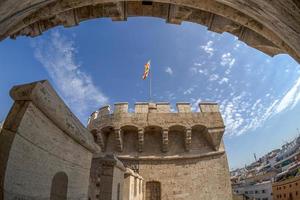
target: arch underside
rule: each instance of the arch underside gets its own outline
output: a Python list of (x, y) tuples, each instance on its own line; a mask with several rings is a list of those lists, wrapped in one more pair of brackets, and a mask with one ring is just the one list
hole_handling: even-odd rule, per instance
[(227, 32), (232, 34), (250, 46), (272, 56), (282, 53), (287, 53), (300, 63), (300, 9), (298, 0), (284, 0), (270, 1), (248, 0), (199, 0), (195, 1), (187, 0), (163, 0), (143, 1), (139, 0), (131, 1), (107, 0), (28, 0), (22, 1), (10, 0), (6, 0), (0, 4), (0, 40), (8, 37), (15, 38), (21, 35), (34, 37), (53, 27), (61, 25), (65, 27), (70, 27), (78, 25), (82, 21), (97, 18), (110, 18), (114, 21), (126, 21), (128, 17), (144, 16), (155, 17), (166, 19), (166, 23), (180, 24), (184, 21), (192, 22), (206, 26), (211, 31), (219, 33)]

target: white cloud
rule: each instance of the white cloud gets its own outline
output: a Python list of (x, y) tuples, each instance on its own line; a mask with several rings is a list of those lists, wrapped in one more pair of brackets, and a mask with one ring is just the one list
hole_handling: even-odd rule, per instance
[(218, 83), (221, 85), (225, 83), (228, 83), (229, 81), (229, 79), (225, 77), (221, 79)]
[(234, 59), (229, 51), (228, 53), (226, 53), (221, 56), (221, 60), (220, 64), (223, 66), (228, 66), (227, 71), (226, 69), (225, 74), (227, 74), (227, 75), (231, 73), (231, 70), (236, 61), (235, 58)]
[(171, 67), (167, 67), (165, 70), (165, 72), (169, 74), (169, 75), (173, 75), (173, 71)]
[(209, 77), (209, 81), (215, 81), (219, 79), (219, 75), (215, 74), (213, 74)]
[(213, 40), (212, 42), (211, 40), (207, 42), (206, 45), (201, 46), (201, 50), (202, 49), (208, 54), (211, 56), (213, 56), (214, 52), (214, 48), (212, 47), (213, 45)]
[(76, 49), (73, 42), (62, 35), (58, 32), (52, 32), (50, 40), (41, 40), (36, 44), (34, 46), (34, 51), (36, 59), (38, 60), (47, 71), (64, 99), (66, 102), (79, 117), (79, 118), (86, 119), (88, 114), (91, 114), (86, 112), (91, 112), (90, 108), (94, 109), (108, 102), (108, 98), (94, 85), (92, 78), (88, 74), (83, 71), (81, 66), (77, 63), (75, 58), (76, 54)]
[(299, 103), (300, 99), (300, 76), (298, 79), (292, 87), (283, 97), (279, 102), (277, 106), (276, 107), (275, 113), (279, 113), (287, 109), (291, 109), (293, 108)]
[(194, 66), (200, 67), (205, 63), (200, 63), (194, 62)]
[(284, 111), (289, 109), (293, 109), (300, 101), (300, 76), (294, 84), (282, 98), (275, 99), (270, 102), (268, 100), (273, 98), (269, 92), (261, 98), (263, 99), (258, 99), (251, 104), (251, 97), (246, 95), (245, 93), (237, 96), (233, 93), (230, 94), (231, 98), (221, 102), (220, 107), (224, 120), (226, 127), (226, 134), (230, 136), (236, 135), (237, 136), (245, 133), (248, 131), (254, 130), (264, 125), (267, 120), (280, 113)]
[(223, 54), (221, 58), (221, 63), (219, 63), (223, 66), (229, 65), (227, 66), (231, 67), (233, 66), (235, 62), (235, 58), (233, 58), (230, 52)]
[(234, 46), (234, 50), (238, 50), (241, 45), (239, 41), (236, 41), (236, 44)]
[(190, 88), (189, 88), (183, 92), (184, 95), (188, 95), (193, 93), (192, 92), (194, 91), (194, 88), (192, 87)]
[(191, 67), (190, 70), (192, 73), (193, 74), (197, 74), (197, 68), (195, 67)]

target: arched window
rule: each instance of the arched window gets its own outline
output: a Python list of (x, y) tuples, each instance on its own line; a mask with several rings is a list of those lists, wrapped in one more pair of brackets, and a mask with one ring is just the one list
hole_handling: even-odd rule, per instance
[(67, 200), (68, 181), (68, 177), (66, 173), (64, 172), (59, 172), (55, 174), (52, 180), (51, 188), (50, 199), (51, 200)]
[(160, 182), (156, 181), (151, 181), (146, 183), (146, 200), (161, 200), (161, 186)]

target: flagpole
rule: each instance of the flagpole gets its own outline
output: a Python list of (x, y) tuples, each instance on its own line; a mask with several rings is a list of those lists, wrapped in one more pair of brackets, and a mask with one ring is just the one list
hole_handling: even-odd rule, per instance
[(150, 78), (149, 82), (150, 80), (149, 86), (150, 100), (151, 103), (152, 99), (152, 66), (150, 65), (151, 66), (149, 70), (149, 77), (150, 75), (149, 80)]

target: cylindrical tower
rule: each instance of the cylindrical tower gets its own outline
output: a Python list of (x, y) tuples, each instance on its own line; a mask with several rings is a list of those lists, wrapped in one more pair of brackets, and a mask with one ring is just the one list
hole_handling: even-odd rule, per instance
[(227, 200), (231, 199), (230, 179), (226, 155), (222, 138), (224, 131), (224, 124), (217, 104), (213, 103), (199, 103), (200, 112), (192, 112), (191, 107), (189, 103), (177, 103), (177, 112), (171, 112), (170, 103), (142, 103), (135, 103), (135, 112), (128, 112), (128, 103), (118, 103), (114, 105), (114, 111), (110, 112), (109, 106), (102, 107), (91, 115), (88, 126), (95, 139), (102, 149), (102, 154), (114, 154), (122, 161), (125, 166), (129, 167), (140, 174), (144, 178), (145, 182), (144, 191), (146, 200), (161, 199), (216, 200)]

